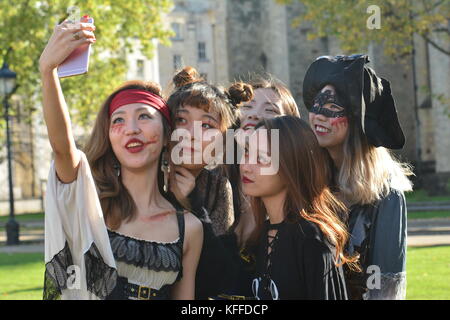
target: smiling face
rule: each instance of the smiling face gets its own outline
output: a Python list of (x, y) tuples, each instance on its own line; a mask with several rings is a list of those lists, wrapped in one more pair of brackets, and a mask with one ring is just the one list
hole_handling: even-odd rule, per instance
[(110, 122), (109, 137), (113, 151), (121, 165), (123, 169), (135, 170), (136, 169), (147, 168), (152, 164), (159, 161), (160, 154), (164, 145), (163, 122), (162, 115), (155, 109), (148, 105), (140, 103), (134, 103), (119, 107), (110, 117)]
[(283, 111), (282, 101), (278, 94), (274, 90), (270, 88), (259, 88), (254, 91), (254, 98), (249, 102), (244, 104), (240, 109), (241, 113), (240, 120), (240, 128), (246, 130), (254, 128), (259, 121), (263, 119), (268, 119), (285, 114), (284, 109)]
[[(310, 125), (314, 132), (321, 147), (328, 148), (332, 148), (342, 146), (348, 133), (348, 116), (333, 117), (329, 117), (323, 114), (317, 114), (313, 112), (309, 112), (309, 119)], [(331, 114), (337, 114), (345, 110), (344, 108), (329, 101), (322, 106), (324, 113)], [(337, 93), (332, 85), (327, 85), (321, 90), (321, 94), (327, 91), (333, 95)]]
[(247, 146), (245, 149), (244, 159), (240, 165), (240, 173), (242, 186), (242, 190), (246, 195), (254, 197), (270, 197), (278, 194), (284, 190), (286, 186), (281, 177), (280, 173), (272, 174), (263, 174), (263, 169), (268, 169), (272, 164), (269, 150), (271, 150), (267, 135), (258, 136), (258, 131), (266, 127), (260, 127), (252, 134), (258, 137), (256, 145), (257, 145), (257, 152), (256, 163), (252, 163), (249, 152), (254, 152), (251, 147)]
[[(175, 129), (185, 129), (190, 135), (191, 141), (182, 140), (183, 147), (180, 156), (188, 156), (190, 159), (189, 163), (184, 163), (181, 165), (189, 170), (197, 170), (201, 169), (207, 165), (208, 159), (204, 159), (203, 154), (206, 148), (218, 140), (211, 137), (216, 137), (221, 134), (219, 129), (221, 124), (221, 116), (216, 112), (207, 112), (201, 108), (185, 105), (177, 109), (175, 119)], [(196, 157), (198, 160), (201, 155), (201, 163), (196, 163)], [(195, 126), (199, 129), (194, 130)]]

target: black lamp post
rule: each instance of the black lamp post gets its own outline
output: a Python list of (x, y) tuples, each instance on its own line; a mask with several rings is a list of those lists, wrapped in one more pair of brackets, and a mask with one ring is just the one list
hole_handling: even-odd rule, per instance
[(11, 145), (9, 107), (8, 100), (17, 88), (16, 83), (16, 75), (13, 71), (9, 70), (8, 66), (5, 62), (0, 70), (0, 94), (4, 99), (4, 108), (6, 124), (7, 140), (8, 171), (9, 177), (9, 193), (10, 215), (9, 219), (6, 225), (7, 237), (7, 245), (15, 245), (19, 244), (19, 225), (14, 218), (14, 199), (13, 188), (12, 165), (12, 158)]

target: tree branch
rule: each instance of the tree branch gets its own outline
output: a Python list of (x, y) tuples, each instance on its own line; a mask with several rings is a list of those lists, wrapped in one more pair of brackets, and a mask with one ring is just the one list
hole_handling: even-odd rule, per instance
[(431, 30), (434, 32), (444, 32), (450, 34), (450, 30), (447, 28), (438, 28)]
[(422, 35), (423, 39), (428, 43), (434, 47), (436, 49), (442, 53), (446, 54), (446, 55), (450, 56), (450, 51), (448, 50), (446, 50), (438, 45), (437, 43), (430, 39), (425, 35)]
[(426, 1), (422, 0), (422, 3), (425, 9), (421, 12), (417, 12), (416, 14), (413, 14), (413, 18), (415, 18), (422, 15), (430, 12), (440, 6), (448, 0), (443, 0), (439, 1), (433, 5), (432, 6), (432, 7), (427, 8), (427, 4)]

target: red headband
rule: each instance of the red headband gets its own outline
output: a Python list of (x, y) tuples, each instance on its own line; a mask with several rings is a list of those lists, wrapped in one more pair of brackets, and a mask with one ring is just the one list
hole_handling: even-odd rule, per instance
[(124, 90), (115, 95), (113, 99), (110, 104), (109, 111), (109, 115), (111, 118), (112, 113), (120, 107), (124, 105), (135, 103), (142, 103), (150, 106), (154, 108), (160, 112), (167, 120), (170, 126), (171, 125), (171, 121), (169, 109), (167, 105), (163, 99), (159, 96), (150, 92), (138, 89), (127, 89), (129, 90)]

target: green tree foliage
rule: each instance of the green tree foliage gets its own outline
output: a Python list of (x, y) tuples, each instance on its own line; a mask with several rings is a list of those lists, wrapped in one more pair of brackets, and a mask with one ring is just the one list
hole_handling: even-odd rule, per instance
[[(366, 51), (370, 42), (384, 45), (384, 50), (386, 55), (393, 58), (401, 58), (408, 55), (412, 50), (411, 35), (416, 34), (422, 37), (430, 44), (442, 52), (450, 55), (449, 46), (442, 46), (442, 42), (434, 41), (434, 36), (442, 36), (444, 43), (450, 44), (450, 0), (345, 0), (341, 1), (329, 0), (275, 0), (280, 4), (289, 4), (299, 1), (304, 5), (303, 13), (296, 19), (294, 25), (298, 26), (302, 24), (309, 23), (312, 27), (308, 35), (310, 39), (326, 36), (333, 36), (338, 39), (342, 49), (348, 53), (362, 51)], [(373, 12), (367, 9), (375, 4), (380, 9), (381, 29), (367, 29), (367, 21), (372, 16)]]
[[(87, 0), (83, 1), (63, 0), (0, 0), (0, 63), (6, 58), (11, 70), (17, 72), (17, 81), (20, 87), (16, 93), (20, 98), (26, 110), (36, 111), (40, 104), (40, 85), (39, 62), (40, 55), (52, 33), (55, 25), (67, 17), (68, 7), (77, 6), (81, 15), (88, 14), (95, 19), (97, 43), (92, 47), (89, 71), (87, 75), (61, 79), (63, 88), (73, 121), (85, 127), (90, 126), (104, 100), (125, 78), (127, 69), (126, 62), (126, 54), (136, 49), (136, 40), (140, 40), (140, 51), (150, 59), (155, 49), (153, 39), (168, 45), (172, 33), (164, 23), (164, 16), (173, 6), (173, 0)], [(0, 106), (0, 114), (3, 114), (2, 106)]]

